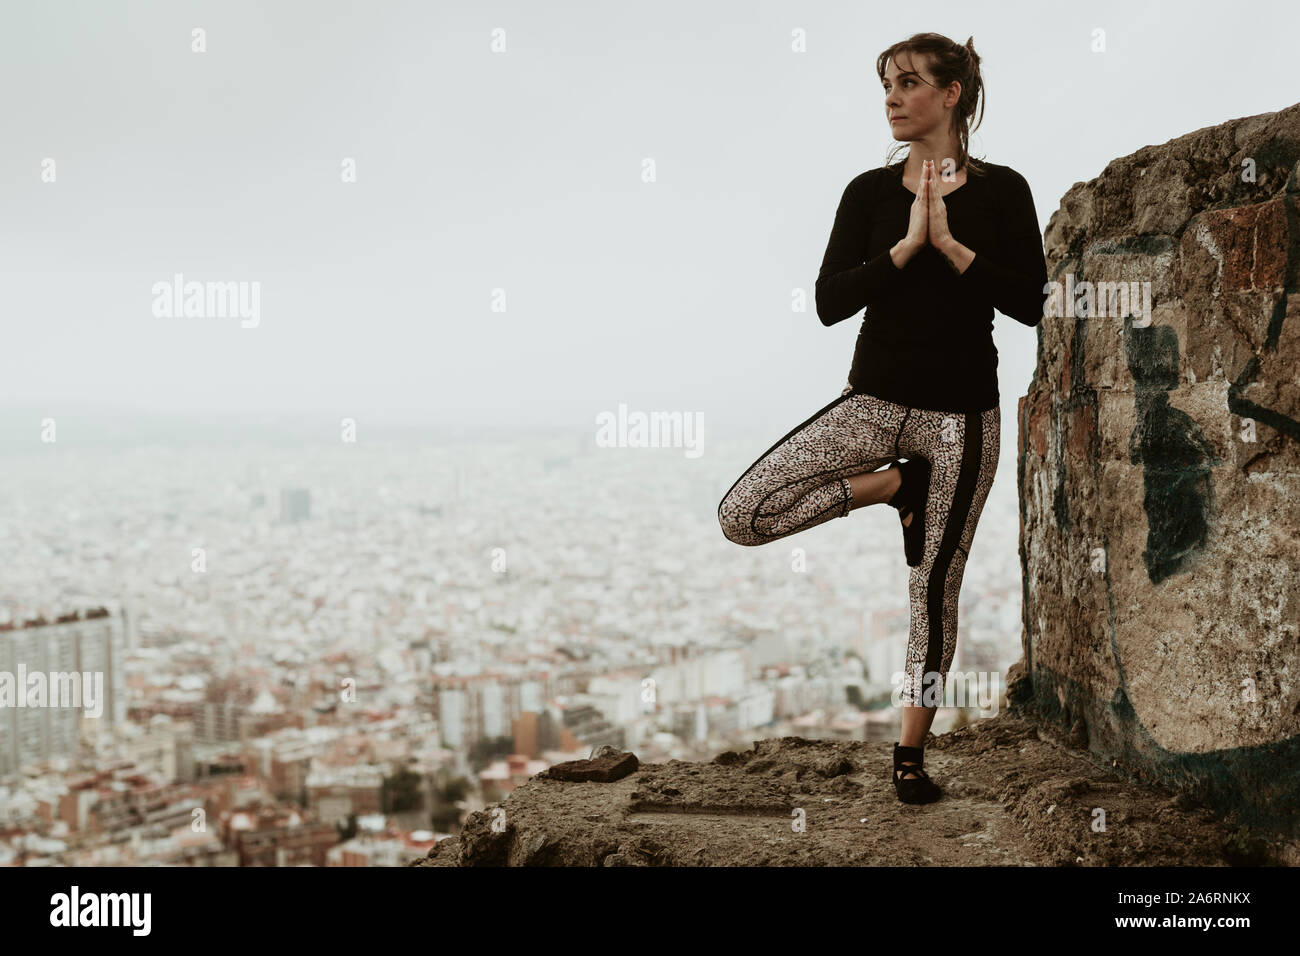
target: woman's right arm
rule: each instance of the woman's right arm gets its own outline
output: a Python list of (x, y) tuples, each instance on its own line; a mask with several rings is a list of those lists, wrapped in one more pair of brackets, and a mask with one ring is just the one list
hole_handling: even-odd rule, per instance
[(869, 204), (857, 192), (861, 185), (859, 176), (845, 187), (836, 215), (815, 288), (816, 311), (823, 326), (831, 326), (857, 313), (892, 289), (902, 273), (903, 268), (920, 247), (913, 239), (905, 236), (888, 249), (866, 262), (868, 239), (871, 222)]

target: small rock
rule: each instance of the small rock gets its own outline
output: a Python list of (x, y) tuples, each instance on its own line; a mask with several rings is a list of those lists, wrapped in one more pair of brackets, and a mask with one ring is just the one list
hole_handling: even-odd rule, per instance
[(815, 771), (823, 777), (829, 779), (852, 773), (854, 767), (845, 757), (828, 757), (814, 765)]
[(635, 755), (629, 752), (607, 754), (594, 759), (567, 761), (553, 766), (537, 774), (538, 778), (577, 782), (611, 782), (619, 780), (636, 771), (640, 764)]
[(524, 848), (524, 859), (526, 863), (530, 863), (536, 859), (549, 844), (549, 839), (547, 835), (543, 833), (538, 833), (529, 838)]

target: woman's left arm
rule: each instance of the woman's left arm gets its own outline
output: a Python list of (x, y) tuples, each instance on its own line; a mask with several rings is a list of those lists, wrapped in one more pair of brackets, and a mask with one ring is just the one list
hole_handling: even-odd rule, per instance
[(982, 293), (1000, 312), (1030, 327), (1037, 326), (1041, 321), (1047, 299), (1048, 281), (1043, 242), (1030, 189), (1024, 177), (1012, 169), (1007, 186), (1007, 195), (1002, 198), (1001, 206), (1005, 213), (996, 260), (983, 253), (977, 253), (957, 241), (950, 233), (935, 245), (960, 276), (963, 283)]

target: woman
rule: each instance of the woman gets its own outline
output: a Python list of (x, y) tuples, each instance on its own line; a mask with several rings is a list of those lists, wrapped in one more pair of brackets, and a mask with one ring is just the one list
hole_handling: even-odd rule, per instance
[[(770, 447), (735, 483), (719, 504), (719, 520), (727, 539), (743, 545), (760, 545), (848, 514), (855, 508), (885, 502), (899, 510), (909, 574), (910, 623), (901, 736), (895, 746), (892, 779), (901, 801), (929, 803), (942, 792), (923, 769), (923, 744), (955, 652), (960, 585), (978, 521), (994, 477), (1000, 450), (1000, 408), (992, 327), (994, 309), (1032, 328), (1041, 321), (1047, 286), (1046, 264), (1032, 195), (1024, 178), (1010, 167), (972, 160), (967, 153), (970, 125), (983, 85), (972, 38), (963, 47), (938, 34), (924, 32), (893, 45), (877, 58), (885, 110), (896, 144), (884, 166), (855, 176), (842, 195), (816, 285), (816, 309), (822, 325), (831, 326), (866, 308), (845, 392)], [(904, 161), (888, 165), (905, 141), (910, 147)]]

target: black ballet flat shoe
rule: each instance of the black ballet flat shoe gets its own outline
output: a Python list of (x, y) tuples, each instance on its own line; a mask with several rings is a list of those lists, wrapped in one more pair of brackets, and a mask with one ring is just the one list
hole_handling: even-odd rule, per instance
[(900, 486), (888, 503), (899, 510), (900, 523), (904, 522), (910, 514), (912, 518), (910, 524), (903, 524), (905, 558), (908, 566), (915, 567), (921, 563), (924, 551), (925, 531), (925, 505), (928, 497), (931, 469), (930, 461), (917, 456), (904, 462), (894, 461), (888, 467), (899, 469), (901, 473)]
[[(923, 747), (904, 747), (895, 742), (893, 761), (894, 766), (892, 776), (898, 798), (905, 803), (920, 804), (933, 802), (939, 798), (942, 792), (923, 769)], [(904, 774), (915, 774), (911, 777), (905, 777)]]

